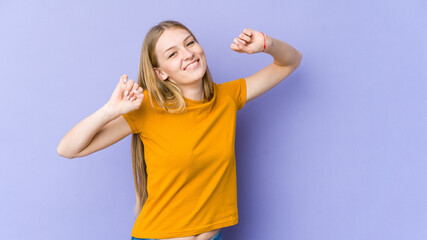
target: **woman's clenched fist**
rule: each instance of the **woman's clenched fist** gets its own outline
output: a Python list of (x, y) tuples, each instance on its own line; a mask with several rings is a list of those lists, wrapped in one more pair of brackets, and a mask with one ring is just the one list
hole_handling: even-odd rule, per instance
[(120, 115), (139, 109), (144, 97), (143, 90), (134, 80), (130, 79), (126, 81), (128, 76), (125, 74), (121, 76), (120, 80), (115, 89), (110, 99), (107, 104), (118, 114)]

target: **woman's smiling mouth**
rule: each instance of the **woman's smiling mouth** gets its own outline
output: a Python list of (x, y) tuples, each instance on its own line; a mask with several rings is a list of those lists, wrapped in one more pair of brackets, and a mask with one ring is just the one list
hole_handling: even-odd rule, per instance
[(194, 69), (198, 67), (200, 63), (198, 62), (200, 62), (198, 58), (197, 60), (196, 60), (189, 64), (183, 69), (186, 70), (190, 70)]

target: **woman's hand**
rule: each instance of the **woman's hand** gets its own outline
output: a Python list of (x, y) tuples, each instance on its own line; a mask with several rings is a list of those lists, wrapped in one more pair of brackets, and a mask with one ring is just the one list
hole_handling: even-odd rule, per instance
[[(242, 33), (239, 34), (239, 38), (234, 38), (234, 42), (230, 45), (231, 49), (237, 52), (242, 53), (252, 54), (255, 53), (262, 52), (264, 48), (264, 44), (267, 39), (264, 40), (264, 36), (261, 32), (247, 28), (245, 28)], [(268, 37), (266, 36), (265, 36), (266, 39)]]
[(131, 79), (126, 82), (127, 76), (125, 73), (121, 78), (114, 91), (110, 99), (107, 104), (110, 106), (115, 113), (120, 115), (139, 109), (144, 97), (143, 90), (135, 81)]

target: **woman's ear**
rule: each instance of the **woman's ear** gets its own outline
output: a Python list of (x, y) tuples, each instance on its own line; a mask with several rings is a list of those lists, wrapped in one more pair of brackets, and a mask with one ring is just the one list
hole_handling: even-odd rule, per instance
[(155, 67), (154, 70), (155, 71), (157, 75), (160, 80), (166, 80), (168, 77), (168, 75), (164, 72), (158, 68)]

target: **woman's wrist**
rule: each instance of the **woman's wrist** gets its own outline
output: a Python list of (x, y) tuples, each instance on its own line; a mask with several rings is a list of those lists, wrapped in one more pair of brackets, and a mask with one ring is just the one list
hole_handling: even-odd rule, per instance
[(103, 113), (105, 118), (111, 121), (112, 120), (113, 120), (120, 116), (120, 115), (115, 109), (108, 101), (101, 109)]
[(281, 66), (285, 66), (296, 65), (301, 59), (302, 54), (299, 51), (289, 44), (283, 41), (267, 36), (266, 43), (266, 50), (265, 52), (272, 56), (274, 59), (274, 63), (277, 65)]
[(266, 43), (265, 44), (266, 46), (264, 52), (266, 53), (270, 53), (270, 52), (272, 48), (273, 43), (274, 45), (274, 38), (271, 37), (265, 34), (263, 35), (265, 35), (265, 39)]

